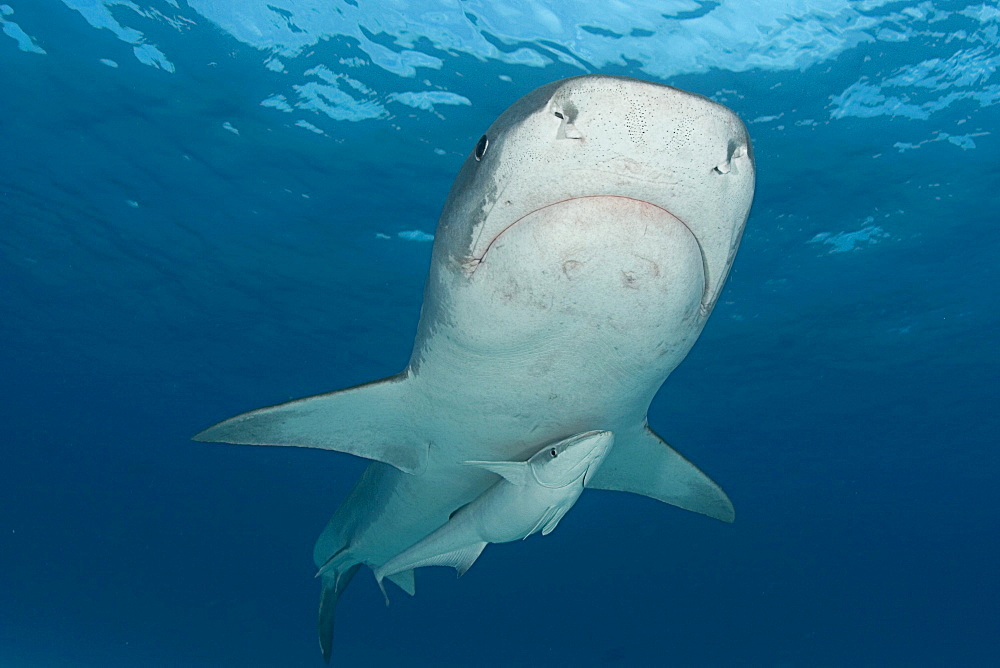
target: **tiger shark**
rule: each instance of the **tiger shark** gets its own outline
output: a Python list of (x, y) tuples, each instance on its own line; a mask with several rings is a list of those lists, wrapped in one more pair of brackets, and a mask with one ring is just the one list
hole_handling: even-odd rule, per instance
[[(495, 481), (495, 474), (463, 461), (524, 461), (546, 444), (588, 431), (612, 431), (615, 443), (586, 487), (631, 492), (731, 523), (735, 509), (722, 489), (647, 426), (647, 410), (656, 392), (693, 346), (715, 305), (735, 255), (752, 202), (756, 173), (746, 126), (727, 108), (701, 96), (663, 85), (622, 77), (587, 75), (554, 82), (530, 92), (501, 114), (474, 146), (452, 186), (439, 219), (416, 337), (409, 363), (400, 374), (362, 385), (255, 410), (218, 423), (193, 437), (200, 441), (308, 447), (339, 451), (372, 460), (314, 545), (314, 562), (322, 568), (318, 635), (325, 660), (330, 660), (335, 605), (362, 563), (376, 569), (447, 523), (453, 512), (482, 495)], [(412, 595), (413, 569), (388, 577)]]

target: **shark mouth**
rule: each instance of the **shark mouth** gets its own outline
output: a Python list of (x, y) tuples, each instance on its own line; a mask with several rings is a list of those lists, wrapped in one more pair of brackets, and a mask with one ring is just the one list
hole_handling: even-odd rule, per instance
[(473, 255), (465, 264), (466, 275), (471, 277), (483, 263), (489, 253), (505, 235), (522, 223), (534, 218), (539, 214), (551, 209), (565, 206), (569, 203), (591, 200), (596, 203), (609, 204), (622, 208), (624, 212), (632, 212), (641, 211), (654, 218), (660, 223), (681, 225), (685, 228), (697, 244), (701, 258), (705, 279), (705, 284), (702, 300), (702, 309), (707, 308), (708, 290), (708, 267), (706, 254), (701, 242), (690, 225), (667, 209), (648, 201), (621, 195), (609, 195), (603, 194), (571, 197), (542, 206), (526, 213), (503, 228), (485, 244), (475, 243), (483, 249), (477, 253), (474, 247)]

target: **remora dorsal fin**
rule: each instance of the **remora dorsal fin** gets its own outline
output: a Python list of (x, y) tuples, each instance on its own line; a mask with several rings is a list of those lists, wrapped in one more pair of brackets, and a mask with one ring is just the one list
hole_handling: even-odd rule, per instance
[(446, 566), (456, 568), (459, 577), (465, 573), (474, 563), (488, 544), (487, 542), (476, 542), (451, 551), (442, 553), (407, 563), (403, 567), (408, 570), (428, 566)]
[(406, 373), (335, 392), (313, 396), (248, 412), (223, 421), (195, 435), (194, 440), (240, 444), (308, 447), (333, 450), (387, 463), (407, 473), (420, 473), (426, 462), (428, 443), (418, 438), (407, 416), (410, 402)]
[(649, 428), (645, 427), (637, 432), (616, 433), (616, 443), (586, 486), (591, 488), (631, 492), (649, 497), (726, 522), (732, 522), (736, 516), (733, 505), (723, 490), (700, 470), (671, 447)]

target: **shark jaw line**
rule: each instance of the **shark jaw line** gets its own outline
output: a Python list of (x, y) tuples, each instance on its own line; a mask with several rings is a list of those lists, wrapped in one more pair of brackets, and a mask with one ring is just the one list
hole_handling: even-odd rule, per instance
[(653, 207), (662, 211), (678, 223), (685, 227), (697, 243), (704, 271), (705, 281), (701, 303), (702, 314), (707, 316), (709, 295), (708, 272), (708, 261), (701, 241), (688, 224), (674, 213), (663, 207), (646, 200), (622, 195), (596, 194), (571, 197), (544, 205), (526, 213), (516, 220), (505, 227), (489, 241), (482, 253), (467, 260), (464, 264), (466, 276), (470, 278), (474, 275), (496, 242), (505, 234), (524, 220), (543, 210), (562, 205), (574, 201), (592, 199), (616, 199), (634, 202)]

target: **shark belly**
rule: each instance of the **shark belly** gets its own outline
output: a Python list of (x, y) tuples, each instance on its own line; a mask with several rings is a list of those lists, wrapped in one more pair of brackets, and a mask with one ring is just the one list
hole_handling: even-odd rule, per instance
[[(316, 544), (314, 556), (318, 566), (347, 544), (356, 561), (379, 565), (443, 524), (454, 510), (482, 494), (495, 478), (460, 464), (466, 459), (523, 459), (544, 443), (596, 428), (631, 435), (644, 428), (646, 411), (657, 389), (687, 353), (705, 322), (700, 308), (705, 286), (702, 257), (697, 240), (683, 223), (658, 207), (626, 198), (578, 198), (550, 207), (506, 230), (477, 265), (469, 284), (433, 296), (448, 299), (447, 309), (456, 316), (430, 323), (422, 319), (407, 382), (415, 405), (429, 407), (410, 415), (415, 429), (429, 442), (426, 468), (418, 474), (408, 474), (378, 462), (372, 463)], [(425, 310), (433, 315), (443, 312), (440, 306)]]
[(706, 320), (701, 307), (705, 289), (704, 260), (697, 240), (684, 223), (659, 207), (625, 197), (577, 198), (543, 208), (502, 232), (476, 265), (468, 282), (428, 286), (428, 295), (446, 306), (426, 309), (430, 316), (422, 317), (410, 367), (435, 406), (446, 405), (449, 424), (464, 413), (473, 419), (464, 433), (491, 430), (479, 421), (483, 413), (499, 422), (514, 423), (521, 434), (540, 423), (558, 421), (571, 431), (605, 428), (602, 424), (576, 424), (577, 420), (598, 421), (628, 416), (641, 421), (654, 393), (691, 348)]

